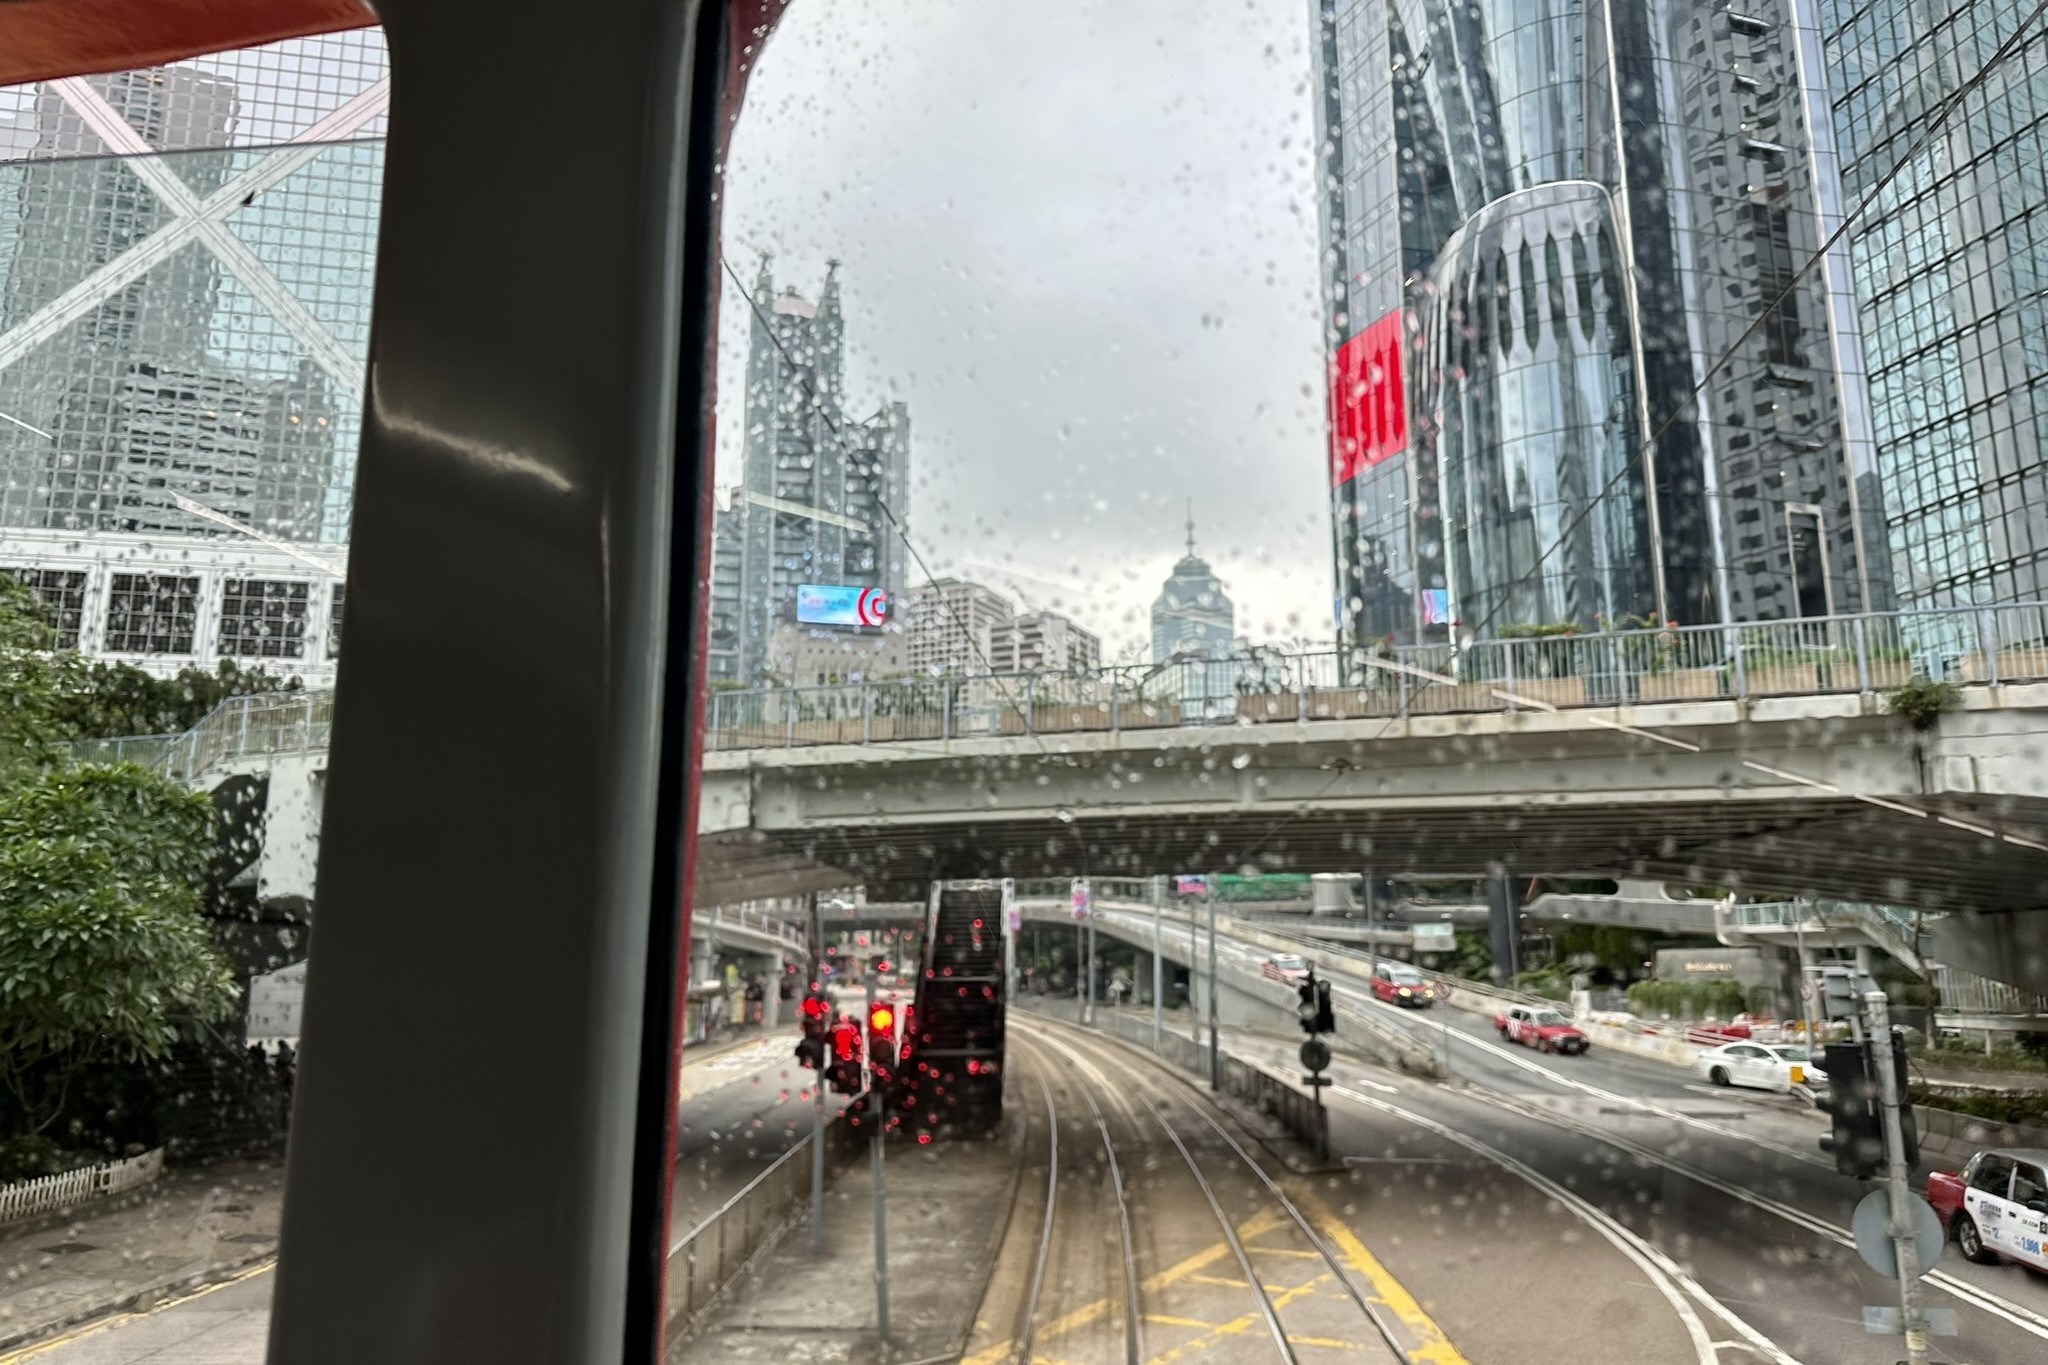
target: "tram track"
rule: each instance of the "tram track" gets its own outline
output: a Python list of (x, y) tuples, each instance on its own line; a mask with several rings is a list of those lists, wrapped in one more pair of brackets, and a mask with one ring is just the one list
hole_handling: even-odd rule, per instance
[[(1174, 1344), (1157, 1358), (1174, 1359), (1191, 1350), (1224, 1351), (1231, 1359), (1274, 1358), (1301, 1365), (1300, 1347), (1347, 1348), (1354, 1357), (1410, 1360), (1393, 1329), (1367, 1301), (1343, 1263), (1262, 1162), (1209, 1109), (1210, 1102), (1176, 1077), (1153, 1070), (1090, 1037), (1036, 1021), (1018, 1021), (1011, 1034), (1041, 1066), (1055, 1056), (1083, 1098), (1112, 1163), (1118, 1146), (1097, 1094), (1122, 1110), (1128, 1134), (1122, 1144), (1132, 1164), (1152, 1174), (1138, 1189), (1128, 1188), (1118, 1164), (1111, 1183), (1118, 1196), (1120, 1240), (1131, 1249), (1135, 1219), (1162, 1241), (1148, 1257), (1127, 1249), (1122, 1293), (1124, 1361), (1141, 1361), (1147, 1320), (1197, 1337)], [(1181, 1271), (1192, 1261), (1235, 1263), (1240, 1281)], [(1244, 1313), (1214, 1321), (1228, 1311), (1215, 1292), (1230, 1284), (1242, 1288)], [(1369, 1329), (1367, 1341), (1342, 1326), (1346, 1314)], [(1058, 1359), (1094, 1359), (1063, 1341)], [(1298, 1275), (1304, 1262), (1317, 1268), (1308, 1281)], [(1166, 1168), (1185, 1172), (1185, 1182), (1165, 1175)], [(1197, 1222), (1189, 1213), (1190, 1205), (1208, 1214)], [(1035, 1329), (1030, 1339), (1035, 1349), (1043, 1334)], [(1154, 1157), (1171, 1150), (1163, 1168)], [(1433, 1359), (1461, 1360), (1454, 1352)]]

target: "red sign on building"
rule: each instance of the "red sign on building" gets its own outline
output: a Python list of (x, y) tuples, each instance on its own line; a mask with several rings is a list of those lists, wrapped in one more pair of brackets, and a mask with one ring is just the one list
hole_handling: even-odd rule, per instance
[(1342, 344), (1331, 361), (1329, 383), (1331, 444), (1330, 459), (1332, 487), (1341, 485), (1365, 469), (1407, 448), (1407, 431), (1402, 357), (1404, 335), (1401, 309), (1397, 308)]

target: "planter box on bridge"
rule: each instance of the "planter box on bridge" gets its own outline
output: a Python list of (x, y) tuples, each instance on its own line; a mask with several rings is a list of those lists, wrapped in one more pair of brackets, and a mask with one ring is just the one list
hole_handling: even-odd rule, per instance
[(1720, 669), (1703, 667), (1672, 670), (1641, 675), (1638, 680), (1638, 698), (1643, 701), (1691, 700), (1715, 699), (1722, 695), (1722, 674)]

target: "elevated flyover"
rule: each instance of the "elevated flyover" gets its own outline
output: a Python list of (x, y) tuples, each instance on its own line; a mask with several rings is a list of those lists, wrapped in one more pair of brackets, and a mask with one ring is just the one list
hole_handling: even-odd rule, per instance
[[(1976, 914), (2009, 914), (2048, 905), (2048, 606), (2022, 606), (1479, 644), (1454, 655), (1430, 646), (1345, 662), (1332, 655), (1277, 656), (1174, 670), (1109, 668), (1072, 674), (930, 679), (715, 695), (706, 724), (698, 903), (717, 903), (859, 884), (876, 900), (920, 898), (929, 881), (998, 876), (1122, 876), (1214, 871), (1594, 872)], [(94, 756), (138, 758), (205, 788), (293, 759), (293, 807), (277, 806), (273, 828), (316, 829), (330, 707), (325, 695), (237, 698), (186, 734), (97, 745)], [(1919, 674), (1958, 681), (1962, 705), (1917, 729), (1887, 711), (1884, 691)], [(310, 886), (310, 840), (299, 840), (302, 857), (275, 885)], [(1206, 695), (1223, 677), (1235, 695)], [(265, 863), (293, 853), (267, 846)]]
[(857, 881), (885, 900), (890, 888), (974, 876), (1155, 875), (1198, 869), (1339, 872), (1367, 865), (1458, 875), (1479, 868), (1595, 871), (1939, 909), (2017, 910), (2048, 904), (2048, 773), (2039, 738), (2048, 722), (2048, 683), (1965, 687), (1962, 709), (1917, 732), (1883, 711), (1875, 695), (1848, 694), (1055, 734), (713, 752), (705, 757), (701, 894), (768, 895)]

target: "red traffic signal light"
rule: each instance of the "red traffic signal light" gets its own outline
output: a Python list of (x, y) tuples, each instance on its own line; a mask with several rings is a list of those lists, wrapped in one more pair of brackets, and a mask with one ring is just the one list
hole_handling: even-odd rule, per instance
[(843, 1020), (833, 1028), (832, 1038), (835, 1057), (842, 1061), (856, 1061), (860, 1055), (860, 1034), (858, 1028), (850, 1021)]
[(807, 1028), (822, 1023), (829, 1010), (829, 1002), (820, 995), (809, 995), (804, 998), (800, 1006)]

